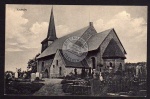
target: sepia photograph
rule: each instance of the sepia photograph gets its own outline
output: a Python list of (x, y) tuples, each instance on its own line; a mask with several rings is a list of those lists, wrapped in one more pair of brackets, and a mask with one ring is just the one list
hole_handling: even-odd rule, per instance
[(59, 5), (13, 4), (5, 4), (5, 55), (4, 78), (4, 95), (14, 96), (83, 96), (106, 97), (147, 97), (147, 34), (148, 6), (124, 6), (118, 5), (114, 6), (108, 5)]

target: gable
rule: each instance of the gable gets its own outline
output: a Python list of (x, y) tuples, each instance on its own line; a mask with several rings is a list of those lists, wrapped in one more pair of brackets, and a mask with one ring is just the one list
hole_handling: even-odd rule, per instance
[(116, 42), (120, 49), (123, 53), (124, 54), (126, 54), (126, 52), (124, 48), (117, 35), (114, 30), (113, 28), (103, 41), (100, 46), (101, 55), (103, 55), (104, 52), (106, 48), (111, 40), (112, 39), (114, 39), (115, 43)]
[(103, 54), (102, 57), (105, 58), (121, 58), (125, 59), (126, 58), (124, 54), (121, 50), (117, 43), (116, 43), (114, 39), (111, 39)]
[(60, 53), (58, 49), (57, 51), (54, 58), (52, 63), (51, 66), (56, 65), (54, 66), (58, 65), (56, 63), (57, 60), (60, 66), (61, 63), (61, 66), (65, 66), (65, 62), (64, 62), (63, 58), (62, 58)]

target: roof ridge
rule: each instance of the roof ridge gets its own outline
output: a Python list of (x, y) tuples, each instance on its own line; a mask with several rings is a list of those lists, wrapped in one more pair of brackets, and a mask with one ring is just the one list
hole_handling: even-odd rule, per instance
[(109, 28), (111, 29), (104, 30), (100, 32), (97, 33), (103, 33), (104, 32), (113, 30), (115, 28)]

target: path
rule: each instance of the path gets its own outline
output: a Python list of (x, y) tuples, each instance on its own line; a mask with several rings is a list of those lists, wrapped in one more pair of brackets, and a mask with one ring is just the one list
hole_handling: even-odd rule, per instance
[(61, 96), (66, 94), (62, 91), (62, 84), (61, 83), (62, 79), (51, 79), (45, 78), (44, 80), (46, 81), (42, 82), (45, 84), (42, 88), (33, 94), (35, 96), (59, 96), (57, 95)]

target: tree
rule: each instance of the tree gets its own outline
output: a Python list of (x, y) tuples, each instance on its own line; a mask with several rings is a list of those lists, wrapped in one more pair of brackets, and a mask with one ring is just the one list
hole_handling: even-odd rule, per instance
[(27, 69), (32, 73), (38, 72), (37, 71), (37, 58), (40, 54), (39, 52), (33, 59), (29, 59)]

